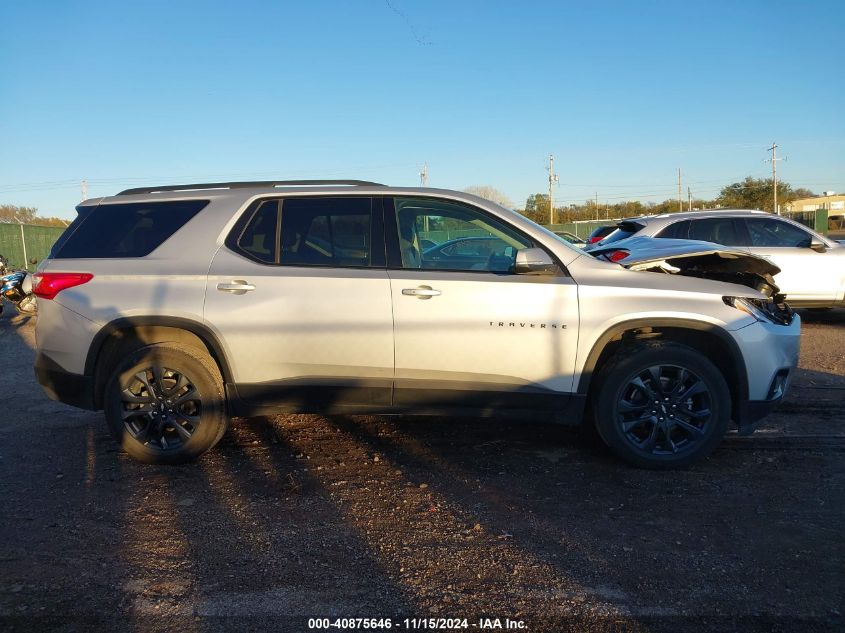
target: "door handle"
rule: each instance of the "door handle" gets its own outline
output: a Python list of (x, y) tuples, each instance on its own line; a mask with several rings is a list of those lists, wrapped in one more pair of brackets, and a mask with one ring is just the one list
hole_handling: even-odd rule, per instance
[(245, 294), (247, 291), (251, 291), (256, 289), (255, 285), (249, 283), (244, 280), (233, 280), (233, 283), (218, 283), (217, 288), (219, 291), (228, 292), (239, 295)]
[(426, 300), (432, 298), (432, 297), (441, 295), (441, 291), (432, 288), (426, 285), (423, 285), (416, 288), (403, 289), (401, 294), (408, 296), (416, 296), (417, 298)]

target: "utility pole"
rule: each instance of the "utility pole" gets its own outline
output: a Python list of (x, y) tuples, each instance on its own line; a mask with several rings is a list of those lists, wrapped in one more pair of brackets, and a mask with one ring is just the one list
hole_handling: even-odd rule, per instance
[(596, 191), (595, 196), (595, 202), (596, 220), (600, 219), (599, 218), (598, 203), (598, 194)]
[(691, 192), (690, 188), (688, 186), (688, 211), (692, 211)]
[(549, 197), (550, 209), (549, 214), (550, 218), (549, 221), (550, 225), (554, 223), (555, 218), (554, 215), (553, 192), (553, 187), (558, 183), (559, 179), (554, 170), (554, 157), (551, 153), (549, 156), (549, 164), (548, 168), (549, 176), (548, 178), (549, 182)]
[(682, 178), (681, 169), (679, 166), (678, 171), (678, 200), (679, 206), (678, 210), (683, 212), (682, 195)]
[(81, 183), (81, 201), (85, 201), (88, 197), (88, 185), (87, 180), (82, 180)]
[[(419, 174), (420, 178), (420, 187), (426, 187), (428, 182), (428, 169), (427, 162), (425, 162), (423, 167)], [(425, 214), (423, 221), (423, 229), (426, 234), (430, 231), (429, 214)]]
[(766, 150), (772, 152), (772, 157), (764, 162), (772, 162), (773, 198), (773, 207), (774, 211), (777, 215), (781, 215), (778, 207), (777, 198), (777, 162), (781, 160), (786, 160), (786, 157), (778, 158), (777, 155), (777, 145), (774, 141), (771, 147)]

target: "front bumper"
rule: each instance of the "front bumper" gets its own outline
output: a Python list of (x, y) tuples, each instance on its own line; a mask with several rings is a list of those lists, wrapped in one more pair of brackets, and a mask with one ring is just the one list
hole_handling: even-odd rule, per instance
[(80, 408), (93, 410), (93, 377), (68, 372), (40, 351), (36, 357), (34, 368), (35, 375), (44, 390), (51, 399)]
[(734, 418), (741, 435), (752, 434), (761, 420), (766, 416), (783, 400), (790, 386), (798, 364), (800, 349), (800, 317), (796, 315), (789, 326), (758, 322), (733, 332), (745, 361), (748, 380), (748, 399), (741, 404)]

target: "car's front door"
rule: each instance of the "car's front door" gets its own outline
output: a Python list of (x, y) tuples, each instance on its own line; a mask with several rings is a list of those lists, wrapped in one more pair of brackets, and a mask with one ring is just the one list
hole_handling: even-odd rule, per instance
[(389, 279), (385, 270), (381, 199), (350, 196), (346, 197), (292, 197), (258, 200), (249, 207), (211, 263), (206, 293), (205, 320), (216, 331), (226, 351), (240, 400), (256, 408), (299, 410), (340, 410), (347, 405), (384, 407), (390, 403), (393, 373), (393, 328)]
[(748, 250), (755, 254), (765, 257), (782, 269), (774, 279), (789, 301), (818, 302), (833, 301), (839, 291), (842, 275), (830, 256), (823, 252), (818, 252), (809, 247), (814, 236), (810, 232), (783, 220), (773, 217), (753, 217), (744, 219), (749, 237)]
[[(454, 201), (432, 197), (399, 197), (386, 201), (385, 224), (394, 319), (395, 363), (394, 403), (398, 406), (445, 408), (466, 406), (475, 409), (558, 407), (573, 389), (573, 375), (578, 327), (577, 286), (563, 271), (549, 275), (522, 275), (512, 272), (517, 249), (536, 246), (531, 239), (482, 209)], [(450, 231), (494, 237), (506, 244), (506, 248), (493, 250), (481, 265), (474, 253), (469, 253), (464, 267), (452, 256), (446, 268), (439, 268), (418, 248), (421, 240), (441, 237)]]

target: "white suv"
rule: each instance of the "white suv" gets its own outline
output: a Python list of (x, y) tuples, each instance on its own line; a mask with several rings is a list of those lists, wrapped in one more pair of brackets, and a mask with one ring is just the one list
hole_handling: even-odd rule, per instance
[(781, 270), (774, 279), (792, 307), (821, 308), (845, 307), (845, 245), (829, 239), (790, 219), (762, 211), (746, 210), (711, 210), (705, 211), (673, 213), (627, 219), (618, 224), (616, 230), (589, 248), (604, 248), (612, 244), (625, 248), (624, 240), (633, 236), (706, 241), (741, 249), (773, 262)]
[[(34, 291), (39, 298), (36, 373), (49, 396), (63, 402), (104, 412), (112, 431), (125, 450), (142, 462), (175, 463), (193, 459), (212, 447), (224, 434), (229, 416), (286, 412), (511, 415), (594, 425), (613, 452), (637, 466), (661, 468), (686, 465), (712, 452), (733, 421), (744, 434), (783, 397), (798, 361), (800, 320), (748, 285), (687, 276), (634, 271), (594, 258), (521, 216), (483, 199), (454, 191), (390, 187), (357, 181), (289, 181), (171, 186), (129, 190), (112, 197), (85, 201), (77, 209), (78, 215), (34, 276)], [(486, 247), (436, 249), (429, 246), (464, 237), (494, 237)]]

